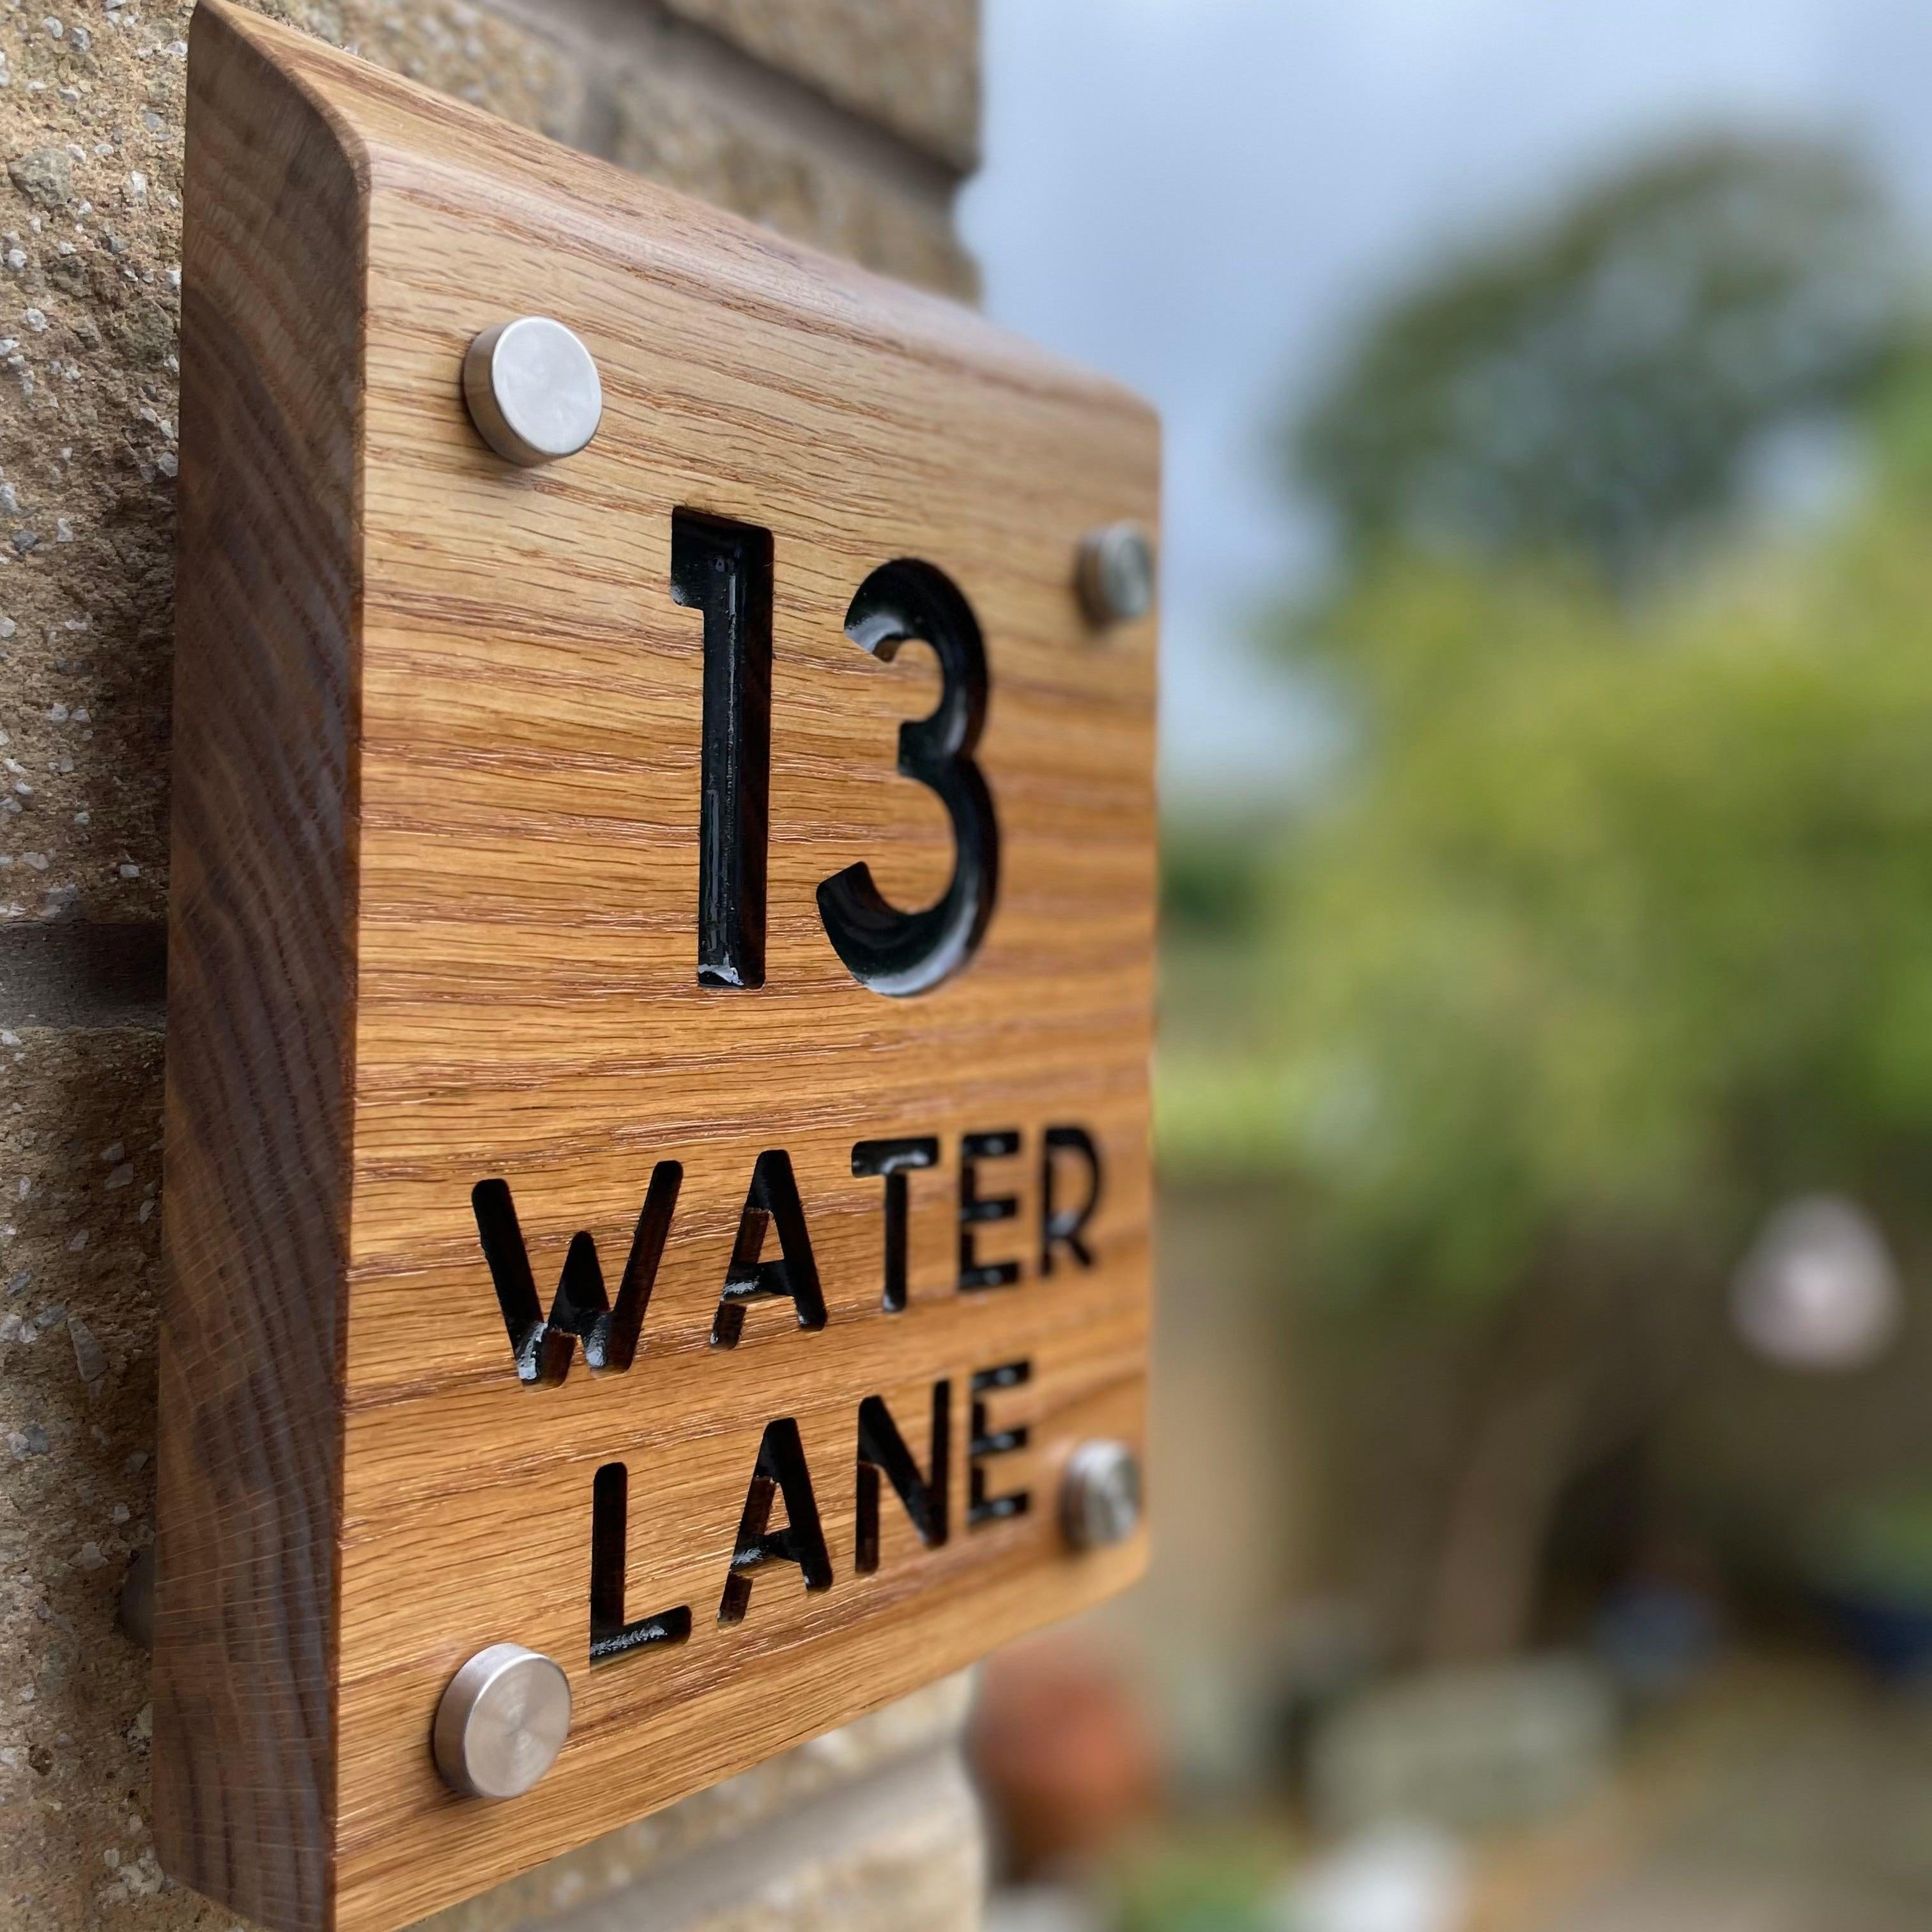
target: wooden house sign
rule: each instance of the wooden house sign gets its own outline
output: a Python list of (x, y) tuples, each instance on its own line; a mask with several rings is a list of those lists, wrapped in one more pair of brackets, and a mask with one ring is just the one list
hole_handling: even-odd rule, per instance
[(904, 1693), (1136, 1576), (1148, 1325), (1156, 424), (1134, 399), (1005, 337), (970, 312), (841, 266), (424, 91), (271, 22), (204, 0), (190, 54), (155, 1737), (158, 1834), (172, 1874), (269, 1925), (386, 1932)]

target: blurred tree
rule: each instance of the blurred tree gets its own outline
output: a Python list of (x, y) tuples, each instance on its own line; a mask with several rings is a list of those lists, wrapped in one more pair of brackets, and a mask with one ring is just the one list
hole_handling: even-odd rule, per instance
[(1244, 937), (1253, 931), (1261, 900), (1256, 844), (1248, 838), (1227, 836), (1220, 826), (1193, 828), (1184, 824), (1168, 828), (1161, 841), (1161, 918), (1168, 931), (1211, 944)]
[(1903, 364), (1886, 392), (1873, 493), (1849, 526), (1800, 554), (1750, 551), (1698, 585), (1634, 606), (1604, 596), (1586, 574), (1480, 566), (1392, 550), (1296, 643), (1348, 695), (1363, 730), (1351, 778), (1284, 842), (1259, 918), (1267, 989), (1235, 1054), (1168, 1056), (1161, 1094), (1162, 1153), (1171, 1168), (1262, 1167), (1298, 1178), (1312, 1279), (1360, 1304), (1479, 1326), (1489, 1340), (1448, 1491), (1423, 1646), (1439, 1655), (1496, 1653), (1522, 1638), (1550, 1514), (1566, 1480), (1646, 1429), (1709, 1332), (1732, 1264), (1761, 1215), (1791, 1193), (1833, 1189), (1862, 1199), (1908, 1246), (1932, 1236), (1932, 376)]
[(1585, 558), (1610, 582), (1627, 586), (1732, 508), (1771, 432), (1856, 396), (1882, 365), (1900, 320), (1900, 244), (1879, 198), (1862, 170), (1834, 150), (1793, 143), (1711, 146), (1648, 164), (1586, 198), (1550, 227), (1447, 267), (1372, 325), (1330, 390), (1290, 439), (1291, 466), (1331, 516), (1344, 575), (1352, 575), (1389, 544), (1479, 560), (1554, 552)]

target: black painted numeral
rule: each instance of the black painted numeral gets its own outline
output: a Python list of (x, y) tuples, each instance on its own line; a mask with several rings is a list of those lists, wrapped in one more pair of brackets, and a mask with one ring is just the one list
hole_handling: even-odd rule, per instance
[[(892, 998), (926, 992), (958, 970), (976, 950), (992, 914), (998, 881), (999, 832), (991, 795), (973, 755), (986, 716), (988, 677), (983, 638), (967, 599), (941, 569), (917, 559), (898, 559), (874, 569), (854, 596), (844, 620), (846, 634), (881, 662), (890, 662), (904, 642), (924, 642), (936, 655), (943, 679), (939, 704), (928, 717), (901, 725), (897, 770), (934, 791), (946, 808), (956, 842), (953, 872), (946, 890), (934, 904), (908, 914), (886, 902), (863, 860), (820, 882), (816, 895), (825, 931), (838, 956), (861, 985)], [(772, 660), (772, 538), (768, 530), (680, 508), (673, 513), (670, 588), (674, 601), (704, 614), (698, 979), (705, 986), (755, 988), (764, 984)]]
[(674, 601), (703, 612), (703, 680), (698, 978), (704, 986), (756, 988), (764, 985), (772, 664), (772, 550), (771, 534), (764, 529), (681, 510), (673, 512), (670, 588)]
[(898, 770), (932, 790), (946, 806), (956, 844), (954, 870), (945, 892), (932, 906), (908, 914), (886, 901), (862, 860), (821, 882), (817, 896), (825, 931), (842, 960), (860, 983), (886, 996), (904, 997), (927, 992), (959, 970), (976, 950), (991, 915), (998, 884), (999, 835), (992, 797), (972, 755), (984, 724), (988, 681), (983, 639), (970, 608), (954, 583), (934, 565), (905, 558), (879, 566), (864, 580), (848, 609), (844, 628), (854, 641), (882, 662), (890, 662), (902, 643), (921, 640), (935, 652), (944, 680), (939, 705), (928, 717), (901, 726)]

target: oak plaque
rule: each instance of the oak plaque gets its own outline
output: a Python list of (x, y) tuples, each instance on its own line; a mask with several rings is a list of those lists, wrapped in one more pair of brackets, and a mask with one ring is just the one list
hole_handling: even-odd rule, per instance
[[(1144, 1539), (1077, 1549), (1058, 1501), (1076, 1445), (1142, 1441), (1148, 1319), (1148, 1082), (1154, 914), (1153, 622), (1094, 622), (1075, 584), (1086, 532), (1156, 515), (1157, 430), (1144, 406), (944, 303), (864, 274), (451, 103), (270, 22), (203, 0), (189, 63), (155, 1746), (158, 1839), (174, 1876), (271, 1925), (386, 1932), (872, 1708), (1137, 1576)], [(499, 1803), (453, 1791), (430, 1749), (439, 1698), (466, 1658), (503, 1641), (554, 1658), (570, 1682), (568, 1740), (532, 1790)], [(580, 452), (530, 469), (495, 454), (465, 409), (462, 362), (479, 333), (524, 314), (556, 318), (591, 352), (603, 417)]]

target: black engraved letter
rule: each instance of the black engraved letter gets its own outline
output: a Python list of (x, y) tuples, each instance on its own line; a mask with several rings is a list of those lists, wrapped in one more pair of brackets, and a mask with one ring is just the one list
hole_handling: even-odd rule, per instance
[(886, 1312), (901, 1312), (907, 1304), (909, 1172), (934, 1166), (939, 1154), (937, 1138), (926, 1138), (860, 1142), (853, 1149), (851, 1163), (854, 1176), (884, 1178), (884, 1263), (882, 1305)]
[[(799, 1327), (814, 1330), (826, 1325), (826, 1309), (790, 1157), (783, 1150), (761, 1153), (756, 1163), (712, 1333), (712, 1346), (735, 1348), (742, 1334), (746, 1303), (763, 1298), (789, 1298), (795, 1304)], [(767, 1228), (776, 1232), (782, 1258), (767, 1262), (760, 1258)]]
[(869, 1395), (860, 1404), (858, 1420), (856, 1569), (862, 1575), (877, 1570), (879, 1563), (880, 1474), (890, 1482), (923, 1544), (932, 1548), (943, 1545), (947, 1539), (950, 1419), (950, 1382), (943, 1379), (934, 1384), (932, 1399), (930, 1475), (923, 1478), (882, 1397)]
[[(736, 1623), (744, 1618), (756, 1575), (768, 1564), (780, 1561), (798, 1564), (807, 1591), (823, 1590), (832, 1582), (832, 1570), (797, 1425), (794, 1419), (783, 1417), (767, 1424), (748, 1490), (718, 1612), (720, 1623)], [(787, 1517), (786, 1527), (773, 1531), (770, 1522), (774, 1501), (782, 1496)]]

